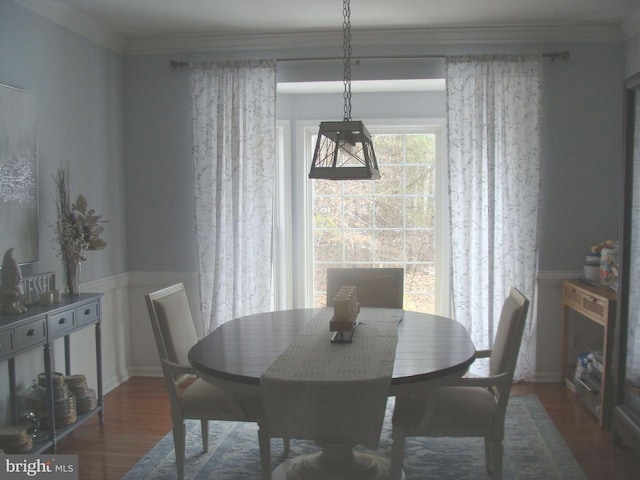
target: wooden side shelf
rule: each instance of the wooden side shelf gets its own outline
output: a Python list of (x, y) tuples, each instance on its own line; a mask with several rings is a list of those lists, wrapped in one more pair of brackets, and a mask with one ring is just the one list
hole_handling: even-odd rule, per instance
[(589, 375), (575, 382), (575, 390), (586, 407), (596, 416), (599, 426), (606, 428), (610, 426), (611, 416), (613, 383), (612, 376), (612, 358), (614, 346), (614, 331), (617, 294), (610, 289), (592, 286), (579, 280), (569, 280), (563, 282), (563, 315), (561, 361), (561, 371), (565, 373), (565, 380), (568, 385), (573, 385), (574, 362), (567, 358), (570, 335), (569, 328), (569, 314), (570, 310), (577, 312), (582, 318), (594, 322), (603, 328), (602, 339), (602, 371), (595, 375)]

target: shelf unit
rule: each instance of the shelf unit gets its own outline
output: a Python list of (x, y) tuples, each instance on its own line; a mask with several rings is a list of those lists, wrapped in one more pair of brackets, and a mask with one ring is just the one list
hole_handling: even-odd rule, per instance
[[(70, 433), (93, 416), (99, 415), (100, 424), (104, 423), (101, 338), (101, 308), (102, 294), (85, 293), (74, 296), (64, 296), (61, 303), (49, 306), (34, 305), (29, 307), (27, 312), (20, 314), (0, 314), (0, 362), (7, 362), (9, 380), (11, 421), (15, 425), (18, 421), (18, 411), (15, 366), (15, 362), (21, 354), (39, 347), (43, 348), (47, 418), (51, 419), (47, 427), (48, 437), (37, 442), (29, 453), (41, 453), (51, 448), (55, 453), (58, 440)], [(52, 356), (53, 340), (60, 338), (64, 338), (65, 375), (71, 375), (71, 358), (70, 335), (91, 325), (95, 325), (95, 346), (97, 377), (97, 406), (92, 411), (78, 415), (78, 421), (57, 430), (55, 424), (53, 387), (52, 386)]]
[[(612, 360), (614, 345), (614, 330), (617, 295), (612, 289), (592, 286), (580, 280), (568, 280), (563, 282), (563, 315), (561, 359), (561, 370), (565, 376), (565, 381), (568, 386), (574, 385), (575, 391), (585, 406), (597, 418), (599, 426), (606, 428), (610, 427), (611, 415), (613, 382), (612, 377)], [(601, 370), (582, 377), (574, 383), (575, 362), (568, 359), (568, 345), (570, 337), (569, 317), (570, 311), (577, 312), (582, 320), (594, 322), (602, 327), (602, 358)]]

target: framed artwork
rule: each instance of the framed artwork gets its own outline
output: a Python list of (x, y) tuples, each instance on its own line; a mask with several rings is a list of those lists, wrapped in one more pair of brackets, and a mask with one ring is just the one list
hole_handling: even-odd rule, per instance
[(9, 248), (14, 248), (14, 257), (19, 264), (35, 262), (39, 259), (38, 238), (38, 174), (36, 132), (36, 103), (34, 94), (0, 84), (0, 257)]

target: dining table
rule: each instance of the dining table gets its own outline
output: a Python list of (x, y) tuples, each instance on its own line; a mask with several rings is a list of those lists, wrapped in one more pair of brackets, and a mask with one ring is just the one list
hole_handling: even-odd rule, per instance
[[(273, 363), (298, 339), (308, 322), (316, 317), (324, 309), (309, 308), (267, 312), (236, 318), (219, 326), (191, 348), (188, 354), (189, 361), (200, 377), (209, 382), (240, 393), (259, 394), (261, 378)], [(397, 342), (388, 395), (397, 397), (422, 393), (451, 377), (461, 377), (475, 359), (476, 351), (468, 332), (460, 322), (441, 316), (404, 310), (397, 327)], [(291, 458), (280, 464), (273, 472), (272, 479), (307, 480), (323, 479), (338, 480), (385, 480), (390, 478), (390, 460), (381, 456), (353, 450), (353, 445), (340, 443), (335, 445), (317, 442), (322, 448), (321, 452)], [(332, 338), (327, 323), (327, 343)]]

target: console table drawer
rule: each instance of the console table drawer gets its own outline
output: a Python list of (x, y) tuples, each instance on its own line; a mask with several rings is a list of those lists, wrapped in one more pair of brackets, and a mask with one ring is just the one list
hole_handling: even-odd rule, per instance
[(0, 334), (0, 358), (2, 358), (13, 353), (15, 351), (15, 347), (13, 335), (13, 331), (8, 331)]
[(49, 316), (49, 321), (48, 325), (49, 331), (49, 335), (54, 337), (59, 335), (65, 331), (73, 329), (76, 325), (75, 316), (75, 312), (72, 310), (59, 313)]
[(75, 314), (77, 321), (77, 325), (79, 326), (96, 321), (99, 317), (99, 305), (98, 301), (97, 301), (75, 308)]
[(15, 329), (16, 341), (16, 348), (18, 351), (46, 341), (46, 322), (44, 317), (36, 321), (32, 322)]
[(604, 325), (607, 321), (608, 301), (595, 297), (587, 291), (571, 286), (565, 284), (564, 291), (564, 303), (582, 314), (599, 323)]

